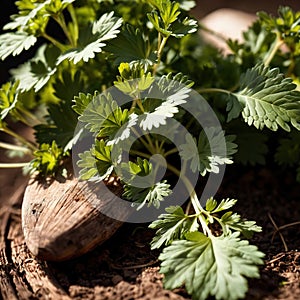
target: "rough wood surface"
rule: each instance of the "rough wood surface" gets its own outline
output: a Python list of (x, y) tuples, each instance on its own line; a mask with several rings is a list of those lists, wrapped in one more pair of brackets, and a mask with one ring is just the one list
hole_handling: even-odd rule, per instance
[(97, 193), (97, 189), (100, 189), (99, 184), (89, 184), (85, 182), (81, 182), (74, 178), (65, 181), (66, 182), (53, 181), (49, 184), (43, 182), (35, 181), (28, 185), (25, 191), (22, 208), (22, 225), (26, 243), (31, 252), (35, 255), (45, 260), (60, 261), (76, 257), (86, 253), (112, 236), (122, 224), (122, 222), (111, 218), (102, 213), (103, 210), (112, 209), (115, 215), (123, 218), (127, 211), (115, 206), (114, 197), (117, 198), (121, 191), (119, 185), (110, 184), (111, 192), (102, 186), (101, 196)]
[(70, 298), (52, 274), (46, 263), (35, 258), (28, 250), (25, 244), (24, 237), (22, 233), (21, 222), (21, 213), (20, 208), (22, 197), (27, 181), (24, 177), (19, 177), (16, 186), (18, 186), (14, 194), (9, 197), (12, 201), (7, 201), (6, 205), (0, 205), (0, 217), (1, 221), (0, 234), (0, 299), (6, 300), (29, 299), (38, 299), (41, 294), (45, 299), (54, 300), (58, 299), (67, 300)]

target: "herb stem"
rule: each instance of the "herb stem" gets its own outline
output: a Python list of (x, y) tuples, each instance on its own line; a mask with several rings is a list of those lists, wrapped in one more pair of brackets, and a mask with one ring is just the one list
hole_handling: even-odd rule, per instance
[(15, 114), (16, 114), (18, 119), (22, 122), (29, 127), (32, 127), (42, 122), (31, 113), (27, 110), (26, 109), (22, 109), (20, 112), (16, 111)]
[(174, 148), (170, 150), (165, 152), (164, 156), (166, 157), (170, 155), (178, 152), (178, 151), (177, 147), (174, 147)]
[(54, 15), (53, 18), (59, 25), (62, 29), (69, 42), (72, 46), (73, 47), (75, 47), (75, 43), (73, 38), (70, 34), (64, 18), (63, 14), (57, 14), (59, 15)]
[(273, 45), (270, 50), (267, 54), (264, 59), (264, 64), (265, 66), (269, 66), (276, 53), (279, 49), (284, 43), (284, 39), (283, 41), (280, 37), (280, 33), (278, 31), (277, 33), (277, 37), (274, 42)]
[(204, 93), (220, 93), (231, 94), (231, 92), (230, 91), (218, 88), (200, 88), (202, 89), (197, 89), (197, 92), (201, 93), (199, 94)]
[(39, 150), (31, 143), (15, 132), (11, 130), (4, 125), (0, 128), (0, 131), (2, 131), (11, 136), (15, 138), (19, 141), (24, 145), (25, 145), (31, 150), (34, 152), (34, 151)]
[(42, 36), (63, 52), (66, 50), (66, 46), (58, 41), (56, 39), (44, 32), (42, 35)]
[(0, 142), (0, 148), (6, 149), (8, 150), (12, 150), (24, 152), (25, 154), (30, 152), (30, 150), (28, 148), (20, 146), (7, 143), (3, 142)]
[(142, 151), (134, 150), (130, 150), (130, 154), (137, 155), (141, 157), (143, 157), (149, 159), (151, 158), (151, 155), (143, 152)]
[(79, 35), (79, 30), (78, 23), (76, 15), (74, 8), (72, 4), (69, 4), (67, 8), (72, 20), (73, 30), (73, 42), (75, 47), (77, 46), (77, 42)]
[(193, 186), (188, 178), (184, 175), (182, 171), (185, 169), (185, 164), (180, 172), (177, 168), (170, 164), (167, 164), (167, 168), (171, 171), (176, 175), (181, 178), (184, 183), (186, 187), (188, 192), (189, 192), (192, 203), (195, 210), (196, 214), (200, 213), (204, 210), (201, 205), (199, 201), (196, 193)]
[(144, 147), (150, 151), (150, 153), (155, 154), (156, 152), (151, 139), (148, 135), (149, 134), (145, 134), (145, 140), (141, 135), (140, 137), (138, 133), (133, 127), (132, 129), (133, 133), (135, 134), (144, 146)]
[(159, 33), (158, 38), (158, 43), (157, 58), (157, 62), (154, 66), (153, 73), (153, 75), (155, 75), (157, 71), (157, 69), (161, 62), (162, 53), (168, 39), (168, 36), (164, 36), (161, 40), (161, 33)]
[(28, 162), (23, 162), (21, 163), (0, 163), (0, 168), (21, 168), (26, 166), (30, 163)]

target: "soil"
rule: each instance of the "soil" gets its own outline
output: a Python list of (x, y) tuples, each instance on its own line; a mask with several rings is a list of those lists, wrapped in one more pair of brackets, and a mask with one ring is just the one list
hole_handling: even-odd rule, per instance
[[(57, 263), (41, 261), (35, 258), (28, 250), (24, 242), (20, 221), (20, 212), (23, 193), (28, 179), (24, 177), (16, 170), (7, 170), (0, 173), (1, 186), (0, 195), (0, 214), (1, 218), (0, 229), (0, 299), (6, 300), (17, 299), (94, 299), (105, 300), (118, 299), (122, 300), (171, 299), (177, 300), (190, 299), (183, 288), (170, 291), (164, 289), (162, 282), (163, 277), (159, 272), (158, 251), (150, 251), (149, 244), (155, 232), (147, 228), (148, 224), (133, 225), (125, 223), (112, 238), (92, 251), (76, 259)], [(293, 172), (286, 170), (278, 170), (271, 167), (241, 167), (233, 166), (228, 168), (222, 185), (218, 192), (217, 198), (238, 197), (237, 211), (247, 218), (256, 220), (263, 228), (263, 232), (254, 236), (252, 243), (257, 245), (266, 254), (265, 263), (261, 268), (261, 279), (249, 280), (249, 291), (246, 299), (300, 299), (300, 224), (291, 225), (276, 232), (277, 227), (300, 221), (299, 206), (300, 184), (295, 182)]]

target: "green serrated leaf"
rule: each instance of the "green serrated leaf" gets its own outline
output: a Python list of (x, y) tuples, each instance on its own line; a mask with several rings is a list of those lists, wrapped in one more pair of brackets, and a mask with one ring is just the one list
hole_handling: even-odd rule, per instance
[(180, 4), (174, 1), (175, 2), (167, 1), (169, 0), (165, 1), (162, 1), (160, 7), (160, 15), (165, 26), (165, 28), (168, 28), (169, 25), (176, 21), (178, 16), (180, 13), (179, 9), (180, 5)]
[(75, 96), (73, 102), (75, 103), (72, 107), (75, 112), (80, 115), (83, 115), (84, 113), (84, 112), (88, 106), (99, 93), (96, 90), (94, 94), (95, 95), (81, 93), (80, 92), (78, 96)]
[(35, 92), (37, 92), (46, 85), (52, 76), (56, 73), (57, 69), (55, 65), (56, 58), (59, 56), (60, 52), (59, 50), (51, 45), (42, 45), (39, 49), (35, 57), (17, 68), (11, 70), (11, 74), (13, 75), (14, 79), (20, 82), (19, 88), (22, 92), (31, 90), (33, 87)]
[[(104, 94), (105, 93), (98, 95), (97, 93), (92, 100), (85, 109), (79, 119), (81, 122), (85, 123), (85, 128), (91, 132), (95, 132), (100, 137), (113, 137), (117, 132), (129, 119), (129, 114), (127, 109), (122, 110), (118, 105), (113, 99), (110, 93)], [(88, 96), (85, 98), (82, 96), (80, 97), (85, 101), (80, 103), (81, 107), (82, 110), (84, 105), (90, 100)]]
[(149, 207), (152, 205), (156, 208), (160, 208), (160, 202), (164, 200), (165, 197), (169, 196), (172, 192), (169, 185), (166, 180), (160, 181), (155, 180), (157, 175), (155, 169), (152, 165), (147, 159), (142, 159), (138, 157), (136, 162), (123, 163), (118, 170), (118, 174), (124, 182), (124, 191), (123, 196), (127, 199), (133, 202), (133, 206), (137, 207), (137, 210), (139, 210), (146, 205)]
[[(167, 90), (164, 91), (165, 87), (161, 84), (161, 80), (157, 85), (160, 92), (166, 92), (164, 96), (163, 93), (161, 99), (166, 101), (162, 101), (161, 105), (156, 107), (153, 112), (147, 112), (140, 116), (141, 121), (140, 126), (145, 130), (150, 130), (154, 127), (158, 128), (159, 126), (167, 124), (166, 123), (167, 118), (172, 118), (175, 114), (179, 112), (178, 106), (186, 103), (186, 100), (189, 96), (190, 90), (187, 86), (181, 85), (178, 82), (178, 87), (173, 90), (169, 80), (168, 92)], [(153, 93), (153, 89), (150, 89), (150, 92)]]
[(151, 240), (151, 249), (155, 249), (159, 248), (164, 245), (169, 245), (175, 240), (183, 238), (187, 232), (195, 231), (198, 229), (199, 225), (197, 221), (197, 217), (190, 217), (184, 213), (182, 208), (179, 206), (171, 206), (166, 209), (167, 213), (159, 216), (157, 220), (153, 221), (149, 226), (149, 228), (156, 229), (156, 233), (155, 237)]
[(32, 29), (40, 20), (38, 19), (42, 19), (47, 23), (50, 16), (45, 16), (46, 12), (45, 7), (51, 3), (51, 0), (47, 0), (42, 3), (35, 3), (32, 1), (22, 0), (20, 1), (16, 1), (19, 10), (19, 14), (13, 15), (12, 18), (13, 21), (9, 23), (4, 26), (4, 30), (13, 30), (17, 29), (21, 31), (31, 31), (32, 33)]
[[(117, 38), (110, 41), (108, 43), (106, 50), (112, 52), (115, 58), (115, 64), (119, 65), (120, 63), (125, 62), (130, 63), (134, 63), (138, 62), (140, 64), (146, 69), (154, 64), (156, 57), (153, 49), (149, 39), (142, 34), (141, 30), (132, 26), (127, 24), (124, 30), (119, 34)], [(126, 49), (126, 51), (123, 50)]]
[(226, 210), (232, 207), (236, 204), (237, 200), (235, 199), (229, 199), (229, 198), (221, 200), (221, 202), (209, 212), (212, 213), (216, 213), (220, 212), (224, 210)]
[(257, 65), (249, 70), (241, 77), (240, 90), (238, 93), (234, 93), (240, 103), (243, 107), (242, 115), (245, 121), (249, 125), (253, 125), (259, 129), (263, 129), (265, 126), (271, 130), (276, 131), (280, 127), (287, 131), (290, 131), (290, 127), (289, 123), (300, 131), (300, 92), (296, 90), (296, 86), (290, 78), (285, 78), (285, 76), (279, 72), (279, 68), (271, 69), (262, 65)]
[(262, 228), (259, 226), (257, 226), (255, 221), (249, 221), (245, 219), (242, 219), (240, 215), (236, 213), (230, 211), (226, 213), (221, 217), (220, 221), (221, 227), (222, 225), (223, 234), (227, 235), (231, 233), (231, 229), (238, 231), (242, 233), (244, 237), (248, 239), (252, 237), (254, 232), (261, 232)]
[(213, 211), (216, 207), (217, 205), (217, 201), (212, 197), (207, 200), (205, 210), (209, 212)]
[(177, 38), (181, 38), (189, 34), (196, 32), (198, 28), (198, 24), (196, 20), (191, 19), (187, 17), (181, 21), (177, 20), (173, 25), (172, 23), (172, 31), (171, 36), (173, 36)]
[(48, 175), (54, 175), (60, 166), (64, 157), (66, 153), (64, 152), (62, 148), (58, 147), (55, 141), (51, 141), (53, 142), (50, 144), (44, 144), (46, 143), (41, 144), (39, 150), (35, 151), (33, 154), (35, 158), (30, 162), (30, 167), (29, 167), (32, 173), (33, 172), (38, 171), (45, 176)]
[(61, 147), (66, 151), (71, 149), (72, 145), (72, 141), (74, 137), (74, 133), (77, 122), (77, 116), (75, 112), (71, 108), (69, 102), (61, 102), (58, 104), (53, 104), (49, 105), (48, 112), (48, 124), (41, 124), (34, 127), (36, 131), (35, 133), (37, 141), (40, 143), (49, 143), (54, 140), (55, 140), (59, 147)]
[(300, 12), (294, 12), (291, 7), (285, 6), (280, 6), (278, 9), (278, 17), (274, 17), (274, 16), (265, 12), (261, 12), (257, 13), (257, 14), (262, 25), (270, 31), (278, 32), (283, 40), (289, 43), (289, 39), (291, 38), (294, 44), (295, 43), (299, 42), (300, 38), (300, 33), (299, 35), (300, 27)]
[[(232, 135), (224, 136), (223, 130), (222, 132), (213, 127), (202, 130), (199, 136), (198, 143), (189, 135), (186, 136), (186, 143), (179, 146), (181, 157), (185, 160), (191, 160), (191, 167), (193, 172), (199, 171), (202, 176), (205, 176), (207, 172), (219, 173), (219, 165), (228, 164), (232, 163), (232, 156), (237, 150), (237, 145), (233, 141), (236, 137)], [(199, 151), (194, 152), (195, 146), (195, 142)]]
[(122, 25), (122, 19), (113, 16), (114, 12), (112, 11), (101, 16), (99, 20), (94, 22), (89, 28), (84, 28), (79, 32), (78, 47), (69, 50), (64, 53), (58, 58), (57, 63), (58, 64), (67, 59), (73, 61), (75, 65), (82, 60), (86, 62), (95, 57), (96, 53), (102, 52), (103, 48), (107, 44), (103, 41), (109, 40), (115, 38), (120, 31), (119, 29)]
[(231, 94), (229, 94), (227, 99), (227, 103), (226, 110), (228, 112), (227, 121), (228, 122), (239, 117), (243, 109), (243, 107), (238, 100), (237, 97), (236, 97)]
[(214, 296), (218, 299), (236, 299), (243, 298), (247, 291), (247, 282), (245, 277), (255, 278), (259, 278), (259, 271), (257, 266), (263, 263), (262, 259), (264, 255), (258, 250), (256, 246), (249, 245), (249, 241), (241, 240), (238, 232), (228, 236), (214, 237), (208, 237), (199, 232), (186, 233), (187, 240), (174, 241), (172, 244), (165, 248), (159, 258), (162, 262), (160, 272), (164, 274), (164, 284), (165, 288), (172, 289), (180, 287), (184, 284), (188, 292), (194, 299), (201, 300), (207, 299), (210, 295)]
[(79, 154), (80, 160), (76, 163), (81, 169), (79, 173), (80, 178), (83, 180), (97, 181), (101, 181), (107, 177), (112, 173), (113, 169), (113, 164), (111, 158), (111, 151), (112, 147), (105, 144), (104, 140), (96, 140), (95, 145), (89, 150)]
[(15, 56), (20, 54), (23, 50), (27, 50), (33, 46), (36, 43), (37, 39), (35, 36), (22, 32), (18, 32), (14, 33), (5, 33), (1, 35), (0, 36), (0, 59), (4, 60), (5, 59), (10, 55), (11, 55)]
[(130, 64), (128, 63), (121, 63), (119, 67), (119, 71), (121, 76), (117, 76), (117, 81), (114, 81), (114, 86), (124, 93), (129, 95), (134, 98), (136, 98), (143, 91), (147, 90), (151, 86), (154, 81), (154, 78), (151, 72), (146, 72), (143, 64), (137, 63)]
[(4, 84), (3, 84), (0, 89), (0, 112), (1, 120), (4, 120), (5, 117), (15, 109), (18, 101), (18, 94), (17, 90), (19, 85), (19, 82), (11, 83), (13, 82), (8, 82)]
[(166, 180), (160, 181), (162, 182), (157, 182), (146, 188), (137, 187), (132, 185), (124, 184), (124, 191), (123, 196), (127, 199), (133, 202), (133, 206), (138, 210), (142, 209), (146, 204), (148, 207), (153, 206), (156, 208), (160, 208), (160, 203), (168, 196), (173, 192), (170, 188), (170, 184), (168, 184)]
[(57, 78), (53, 84), (53, 87), (55, 91), (54, 95), (59, 99), (68, 102), (69, 104), (74, 97), (75, 99), (75, 95), (80, 93), (80, 91), (84, 90), (84, 83), (81, 77), (81, 73), (80, 71), (76, 71), (74, 75), (68, 71), (64, 70), (61, 75), (61, 77)]

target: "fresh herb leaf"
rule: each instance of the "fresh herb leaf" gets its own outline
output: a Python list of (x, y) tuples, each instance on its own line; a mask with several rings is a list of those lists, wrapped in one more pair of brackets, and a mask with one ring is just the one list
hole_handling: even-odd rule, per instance
[(1, 120), (4, 120), (8, 114), (12, 112), (16, 107), (16, 105), (18, 101), (18, 94), (17, 90), (19, 85), (19, 82), (11, 83), (12, 82), (7, 82), (1, 86), (0, 93), (0, 112)]
[(107, 177), (112, 173), (114, 167), (111, 158), (111, 153), (112, 147), (106, 145), (103, 139), (99, 140), (96, 140), (95, 145), (88, 151), (79, 154), (80, 160), (76, 163), (81, 169), (79, 175), (82, 180), (97, 181), (101, 181)]
[(57, 64), (59, 64), (66, 59), (71, 60), (76, 64), (82, 60), (86, 62), (95, 57), (96, 53), (102, 52), (103, 48), (107, 44), (103, 41), (109, 40), (115, 38), (120, 31), (119, 29), (122, 24), (122, 19), (113, 16), (115, 12), (111, 12), (105, 14), (101, 16), (99, 20), (94, 22), (90, 27), (82, 29), (79, 33), (78, 47), (70, 49), (61, 55), (58, 59)]
[(96, 91), (95, 90), (94, 96), (90, 94), (85, 94), (81, 92), (80, 92), (78, 96), (75, 96), (73, 102), (75, 103), (72, 107), (75, 112), (80, 115), (83, 115), (89, 104), (97, 97), (99, 93)]
[(50, 146), (48, 143), (44, 143), (40, 145), (40, 149), (36, 151), (33, 153), (35, 157), (31, 162), (29, 167), (31, 172), (33, 173), (37, 171), (45, 176), (50, 175), (54, 175), (59, 169), (62, 165), (62, 164), (65, 154), (62, 148), (58, 147), (55, 141), (53, 140)]
[(169, 196), (172, 192), (169, 185), (166, 180), (160, 182), (156, 180), (156, 173), (151, 163), (150, 163), (145, 159), (138, 158), (136, 163), (132, 162), (122, 164), (122, 172), (117, 173), (124, 173), (121, 177), (122, 180), (125, 180), (124, 187), (124, 191), (123, 196), (127, 199), (133, 202), (133, 206), (138, 207), (135, 209), (139, 210), (147, 204), (148, 208), (152, 205), (156, 208), (160, 208), (160, 202), (164, 200), (165, 197)]
[(218, 205), (217, 201), (213, 198), (212, 197), (208, 199), (206, 203), (206, 211), (210, 212), (210, 214), (217, 213), (221, 211), (226, 210), (232, 207), (236, 204), (237, 200), (233, 199), (229, 199), (229, 198), (224, 200), (224, 198)]
[[(112, 52), (115, 58), (115, 64), (118, 65), (125, 62), (130, 63), (134, 63), (138, 62), (139, 64), (143, 65), (145, 69), (154, 64), (156, 57), (152, 48), (149, 38), (144, 36), (139, 28), (135, 28), (127, 23), (124, 30), (119, 34), (117, 38), (110, 41), (108, 43), (106, 50)], [(123, 50), (126, 49), (126, 52)]]
[[(83, 106), (90, 100), (90, 96), (84, 97), (82, 94), (80, 98), (75, 99), (76, 103), (74, 108), (82, 113), (78, 119), (85, 124), (85, 128), (92, 132), (97, 133), (99, 137), (113, 137), (117, 132), (128, 120), (129, 115), (127, 109), (122, 110), (115, 101), (109, 93), (104, 94), (95, 94), (92, 101), (88, 105), (84, 111), (82, 112)], [(77, 108), (80, 106), (80, 109)]]
[(20, 83), (19, 88), (21, 92), (28, 91), (34, 88), (35, 92), (37, 92), (47, 84), (51, 77), (55, 74), (57, 70), (56, 65), (56, 60), (60, 53), (58, 49), (50, 45), (50, 46), (43, 45), (39, 49), (37, 55), (31, 60), (20, 66), (16, 69), (12, 69), (11, 72), (15, 80), (18, 80)]
[(168, 184), (166, 180), (162, 180), (164, 181), (154, 183), (150, 187), (146, 188), (134, 187), (136, 186), (124, 184), (124, 191), (123, 196), (127, 199), (133, 202), (133, 207), (134, 205), (138, 211), (146, 205), (149, 207), (152, 205), (156, 208), (160, 208), (160, 204), (164, 199), (164, 198), (168, 196), (173, 192), (170, 188), (170, 184)]
[(11, 55), (15, 56), (20, 54), (23, 50), (27, 50), (33, 46), (36, 43), (37, 39), (35, 36), (22, 32), (19, 32), (15, 33), (5, 33), (1, 35), (0, 36), (0, 59), (4, 60), (5, 59), (10, 55)]
[[(219, 169), (218, 165), (229, 164), (233, 163), (232, 156), (237, 150), (237, 145), (233, 142), (236, 137), (232, 135), (224, 136), (224, 132), (216, 130), (214, 127), (211, 127), (201, 131), (198, 140), (198, 142), (189, 135), (186, 136), (186, 143), (181, 145), (180, 146), (180, 153), (181, 157), (185, 160), (192, 160), (191, 167), (193, 172), (199, 171), (202, 176), (205, 176), (207, 172), (219, 173)], [(195, 147), (194, 144), (197, 144), (197, 152), (194, 151)], [(224, 145), (225, 147), (225, 153), (224, 150)]]
[(231, 229), (232, 229), (236, 231), (240, 231), (243, 235), (244, 237), (248, 238), (248, 239), (252, 237), (254, 232), (261, 232), (262, 228), (259, 226), (257, 226), (255, 221), (250, 221), (240, 218), (242, 217), (238, 214), (230, 211), (224, 214), (219, 221), (222, 227), (224, 236), (225, 235), (227, 235), (231, 234)]
[(290, 78), (285, 78), (285, 76), (279, 72), (278, 68), (271, 69), (262, 65), (257, 65), (246, 72), (241, 78), (240, 87), (240, 91), (234, 94), (243, 107), (242, 115), (245, 121), (249, 125), (253, 125), (258, 129), (263, 129), (264, 126), (276, 132), (279, 126), (285, 130), (290, 131), (289, 123), (300, 131), (300, 92), (296, 90), (296, 86)]
[(190, 90), (187, 86), (180, 86), (182, 87), (173, 93), (171, 93), (167, 96), (165, 101), (162, 102), (160, 106), (156, 107), (153, 112), (148, 112), (142, 115), (141, 114), (141, 119), (140, 126), (145, 130), (150, 130), (154, 127), (158, 127), (166, 124), (166, 118), (172, 118), (175, 114), (179, 112), (178, 106), (182, 104), (186, 103), (186, 98), (190, 97), (189, 96)]
[(286, 6), (280, 6), (278, 10), (278, 18), (264, 12), (258, 12), (258, 14), (261, 24), (270, 31), (272, 31), (280, 33), (282, 39), (283, 39), (289, 43), (289, 39), (291, 39), (293, 43), (297, 43), (300, 39), (300, 33), (299, 35), (300, 27), (300, 12), (294, 12), (290, 7)]
[(151, 240), (151, 249), (155, 249), (159, 248), (164, 245), (169, 245), (175, 240), (182, 239), (187, 232), (197, 231), (199, 226), (197, 221), (197, 217), (193, 216), (189, 216), (185, 214), (180, 206), (172, 206), (165, 209), (167, 213), (159, 216), (157, 220), (153, 221), (149, 226), (149, 228), (156, 229), (156, 233), (155, 237)]
[(170, 245), (165, 248), (159, 258), (162, 262), (160, 272), (164, 274), (164, 284), (166, 288), (171, 289), (177, 288), (184, 284), (188, 292), (195, 299), (207, 299), (210, 295), (214, 296), (218, 299), (236, 299), (243, 298), (247, 291), (247, 283), (245, 276), (252, 278), (258, 278), (259, 274), (257, 264), (263, 264), (262, 259), (264, 255), (259, 251), (256, 246), (249, 245), (249, 242), (239, 238), (239, 233), (236, 232), (229, 236), (208, 237), (199, 232), (186, 233), (186, 240), (175, 241)]

